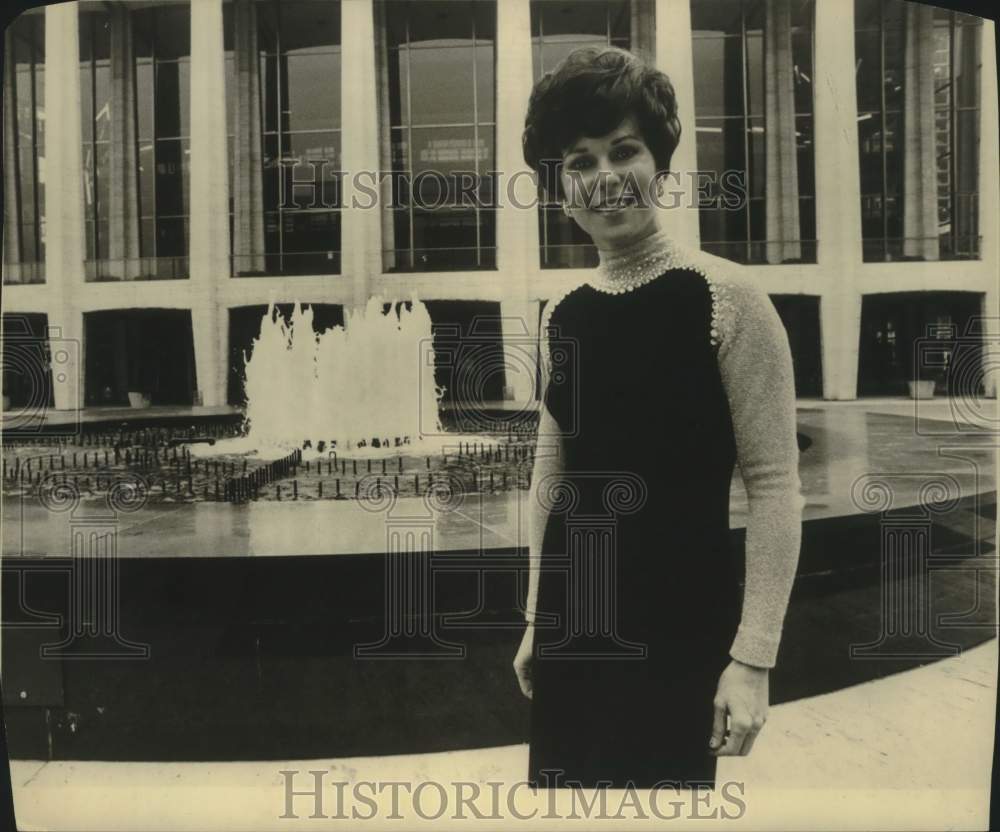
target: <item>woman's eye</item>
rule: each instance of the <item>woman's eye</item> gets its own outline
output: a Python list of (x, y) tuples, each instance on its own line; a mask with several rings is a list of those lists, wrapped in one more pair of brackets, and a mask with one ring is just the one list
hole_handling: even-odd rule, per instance
[(573, 170), (581, 170), (585, 168), (590, 165), (590, 160), (585, 157), (579, 157), (575, 159), (570, 163), (569, 168)]
[(631, 147), (624, 147), (617, 149), (613, 155), (617, 159), (624, 159), (628, 158), (632, 156), (637, 152), (635, 148)]

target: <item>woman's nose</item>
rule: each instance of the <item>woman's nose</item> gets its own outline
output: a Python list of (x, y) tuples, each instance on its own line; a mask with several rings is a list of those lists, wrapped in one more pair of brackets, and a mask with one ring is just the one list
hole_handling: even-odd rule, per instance
[(609, 162), (606, 162), (602, 169), (602, 174), (605, 178), (608, 184), (618, 184), (623, 180), (616, 166)]
[(620, 187), (622, 182), (622, 178), (618, 170), (611, 163), (606, 163), (602, 168), (600, 172), (601, 178), (601, 184), (606, 194), (615, 194)]

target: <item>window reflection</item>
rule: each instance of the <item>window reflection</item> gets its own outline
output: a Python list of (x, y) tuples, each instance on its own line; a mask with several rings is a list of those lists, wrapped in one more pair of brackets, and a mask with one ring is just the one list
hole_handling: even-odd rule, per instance
[(10, 23), (5, 33), (5, 48), (12, 57), (13, 73), (4, 77), (3, 115), (5, 126), (14, 137), (13, 157), (16, 161), (16, 171), (5, 171), (5, 218), (9, 221), (5, 231), (5, 260), (4, 283), (44, 283), (45, 236), (44, 232), (45, 202), (44, 179), (45, 156), (44, 109), (44, 16), (38, 13), (30, 14), (24, 13)]
[(698, 170), (711, 173), (716, 179), (706, 185), (699, 212), (702, 248), (717, 255), (746, 264), (816, 262), (814, 152), (812, 138), (812, 0), (691, 0)]
[(376, 4), (377, 57), (380, 85), (381, 168), (393, 175), (385, 193), (383, 227), (385, 235), (383, 266), (387, 271), (495, 268), (495, 213), (490, 206), (489, 172), (494, 168), (495, 3), (379, 0)]
[[(644, 46), (651, 56), (651, 34), (655, 30), (652, 0), (598, 0), (586, 3), (569, 2), (565, 0), (532, 0), (530, 9), (532, 38), (533, 71), (535, 80), (554, 68), (570, 53), (583, 46), (606, 45), (641, 50)], [(583, 268), (597, 265), (597, 252), (592, 241), (539, 186), (539, 226), (542, 268)], [(635, 4), (639, 29), (633, 34), (633, 4)], [(644, 31), (648, 42), (643, 42), (640, 36)]]
[(232, 0), (223, 5), (227, 58), (233, 68), (227, 75), (227, 97), (234, 99), (229, 120), (230, 137), (232, 245), (233, 271), (236, 275), (300, 274), (331, 274), (340, 272), (340, 238), (341, 96), (340, 3), (323, 0)]
[(162, 279), (186, 276), (188, 244), (190, 128), (190, 7), (184, 4), (133, 9), (127, 13), (131, 28), (135, 67), (135, 106), (137, 118), (137, 154), (140, 215), (139, 234), (143, 276)]
[[(896, 0), (855, 0), (859, 153), (861, 180), (863, 253), (865, 261), (977, 258), (979, 254), (978, 198), (979, 80), (981, 21), (974, 17)], [(921, 139), (933, 136), (933, 143)]]

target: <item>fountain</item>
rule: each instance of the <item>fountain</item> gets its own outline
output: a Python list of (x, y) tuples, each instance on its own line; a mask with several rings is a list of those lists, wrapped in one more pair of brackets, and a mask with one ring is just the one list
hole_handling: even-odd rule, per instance
[(347, 310), (345, 324), (315, 335), (312, 327), (312, 309), (295, 305), (288, 326), (272, 305), (261, 321), (260, 333), (245, 361), (246, 426), (245, 444), (263, 453), (275, 448), (328, 446), (339, 450), (387, 452), (400, 441), (412, 445), (442, 433), (439, 410), (443, 389), (436, 386), (434, 376), (431, 320), (425, 306), (418, 302), (391, 304), (388, 314), (381, 313), (385, 301), (373, 296), (362, 310)]
[(287, 322), (272, 302), (262, 317), (259, 332), (244, 360), (246, 409), (240, 422), (167, 427), (150, 421), (103, 431), (88, 431), (76, 441), (45, 440), (52, 450), (33, 454), (30, 442), (4, 457), (3, 493), (40, 493), (53, 484), (69, 485), (93, 498), (108, 492), (120, 476), (136, 477), (144, 498), (160, 502), (225, 502), (366, 499), (390, 491), (399, 497), (427, 495), (439, 484), (473, 493), (493, 493), (526, 488), (533, 455), (532, 429), (514, 428), (488, 433), (450, 431), (440, 417), (444, 388), (437, 385), (430, 314), (418, 300), (388, 302), (373, 296), (362, 309), (346, 311), (344, 325), (315, 333), (312, 308), (295, 303)]

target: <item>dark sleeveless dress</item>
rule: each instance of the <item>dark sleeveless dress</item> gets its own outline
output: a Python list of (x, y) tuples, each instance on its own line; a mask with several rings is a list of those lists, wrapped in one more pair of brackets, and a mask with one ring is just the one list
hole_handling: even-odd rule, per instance
[(540, 788), (582, 787), (649, 788), (658, 783), (715, 786), (716, 760), (707, 750), (713, 723), (713, 700), (740, 619), (741, 591), (729, 544), (729, 495), (736, 454), (731, 415), (710, 334), (712, 323), (711, 297), (706, 279), (694, 270), (672, 269), (634, 290), (614, 295), (583, 285), (566, 294), (551, 315), (548, 334), (551, 375), (544, 401), (559, 427), (565, 456), (554, 489), (540, 485), (550, 507), (542, 550), (532, 677), (529, 783)]

